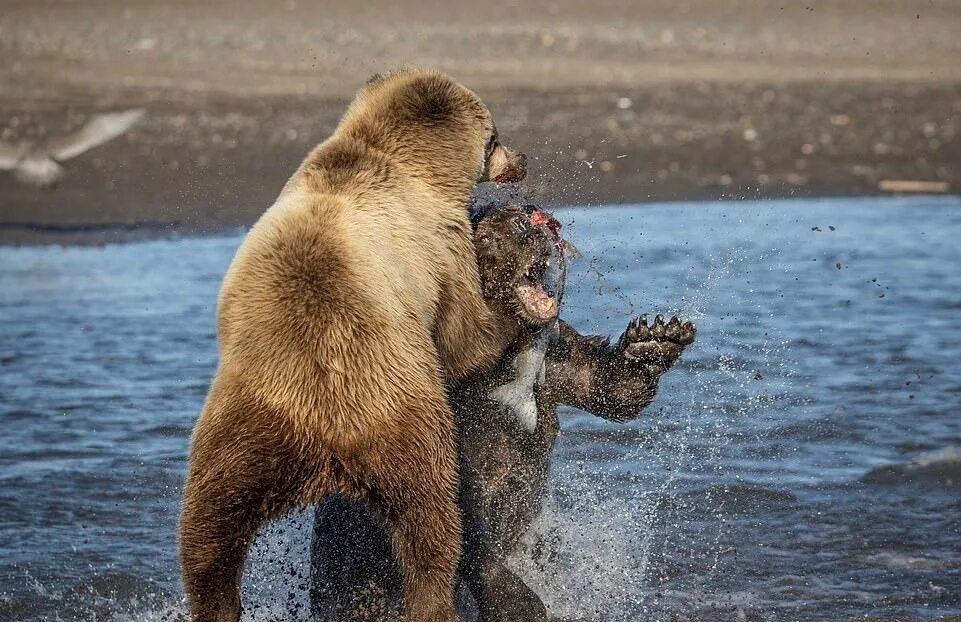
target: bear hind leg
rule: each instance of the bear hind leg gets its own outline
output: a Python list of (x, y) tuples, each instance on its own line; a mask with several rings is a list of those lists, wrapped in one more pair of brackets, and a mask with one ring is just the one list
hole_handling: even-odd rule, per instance
[(246, 555), (258, 528), (268, 521), (283, 515), (298, 502), (304, 478), (298, 467), (302, 462), (295, 451), (284, 443), (275, 430), (247, 430), (241, 435), (229, 431), (225, 425), (220, 429), (201, 429), (195, 438), (191, 451), (189, 471), (185, 487), (180, 529), (180, 556), (183, 581), (192, 620), (196, 622), (237, 622), (241, 612), (240, 585)]
[(438, 397), (433, 407), (421, 406), (424, 426), (407, 426), (402, 435), (389, 439), (394, 451), (380, 457), (373, 478), (374, 485), (369, 500), (384, 515), (393, 553), (397, 560), (404, 586), (404, 608), (408, 622), (457, 622), (454, 607), (454, 583), (461, 550), (462, 537), (460, 511), (457, 501), (457, 461), (452, 416), (445, 401)]

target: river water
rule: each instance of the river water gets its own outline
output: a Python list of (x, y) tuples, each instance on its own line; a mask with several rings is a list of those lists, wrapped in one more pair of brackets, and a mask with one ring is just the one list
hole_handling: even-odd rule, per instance
[[(635, 422), (618, 426), (570, 409), (562, 411), (562, 430), (546, 507), (513, 562), (558, 617), (592, 620), (840, 620), (862, 616), (926, 620), (961, 612), (961, 198), (911, 198), (692, 203), (559, 210), (555, 213), (585, 257), (571, 271), (563, 316), (582, 331), (618, 335), (633, 313), (681, 313), (699, 323), (698, 340), (663, 380), (658, 398)], [(216, 363), (214, 310), (218, 283), (241, 239), (239, 235), (132, 243), (95, 248), (0, 248), (0, 620), (173, 620), (184, 612), (175, 559), (175, 529), (188, 437)], [(245, 577), (246, 620), (305, 619), (307, 512), (268, 528), (255, 545)]]

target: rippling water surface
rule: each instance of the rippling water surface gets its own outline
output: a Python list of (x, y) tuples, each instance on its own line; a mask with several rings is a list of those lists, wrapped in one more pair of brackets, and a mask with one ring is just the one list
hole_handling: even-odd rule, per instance
[[(699, 339), (662, 383), (659, 397), (638, 420), (620, 427), (569, 409), (564, 414), (549, 500), (514, 564), (542, 594), (554, 615), (591, 620), (828, 620), (878, 616), (922, 620), (961, 613), (961, 200), (917, 198), (685, 204), (558, 210), (567, 232), (585, 255), (570, 276), (565, 317), (581, 330), (617, 334), (634, 313), (678, 311), (698, 321)], [(87, 248), (36, 247), (0, 251), (0, 619), (175, 620), (183, 611), (173, 543), (188, 437), (215, 366), (214, 308), (217, 288), (240, 237), (218, 237)], [(307, 516), (301, 513), (265, 531), (254, 548), (244, 581), (250, 619), (303, 619)]]

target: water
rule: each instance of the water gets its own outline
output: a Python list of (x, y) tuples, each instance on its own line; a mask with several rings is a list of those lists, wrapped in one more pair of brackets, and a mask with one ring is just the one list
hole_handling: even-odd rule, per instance
[[(566, 232), (586, 256), (571, 272), (564, 316), (584, 332), (619, 333), (633, 313), (682, 312), (699, 323), (699, 338), (662, 384), (658, 398), (638, 420), (621, 427), (566, 409), (547, 506), (514, 562), (557, 615), (595, 620), (836, 620), (867, 616), (925, 619), (961, 614), (961, 269), (961, 199), (915, 198), (682, 204), (558, 211)], [(214, 310), (217, 287), (240, 237), (218, 237), (87, 248), (36, 247), (0, 251), (0, 619), (175, 620), (184, 612), (175, 559), (175, 526), (188, 437), (215, 365)], [(247, 619), (301, 619), (309, 515), (299, 514), (266, 531), (256, 545), (245, 578), (246, 602), (257, 607)]]

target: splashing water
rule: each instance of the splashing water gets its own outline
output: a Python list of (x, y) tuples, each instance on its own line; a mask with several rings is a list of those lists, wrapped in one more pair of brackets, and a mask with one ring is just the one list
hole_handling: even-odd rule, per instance
[[(545, 600), (554, 616), (600, 622), (628, 620), (816, 620), (878, 615), (914, 621), (961, 613), (961, 536), (957, 529), (961, 422), (958, 417), (961, 274), (955, 269), (961, 202), (954, 198), (906, 200), (778, 201), (558, 210), (566, 233), (588, 258), (572, 266), (563, 316), (581, 331), (618, 336), (634, 313), (680, 313), (698, 322), (699, 338), (662, 382), (657, 400), (633, 423), (611, 424), (570, 409), (561, 410), (562, 428), (545, 509), (511, 562)], [(0, 416), (5, 423), (0, 443), (0, 619), (181, 620), (185, 614), (175, 557), (175, 530), (189, 434), (216, 363), (213, 314), (217, 288), (239, 237), (147, 242), (102, 248), (0, 248)], [(302, 511), (264, 530), (251, 553), (244, 581), (245, 620), (309, 620), (306, 587), (310, 514)]]

